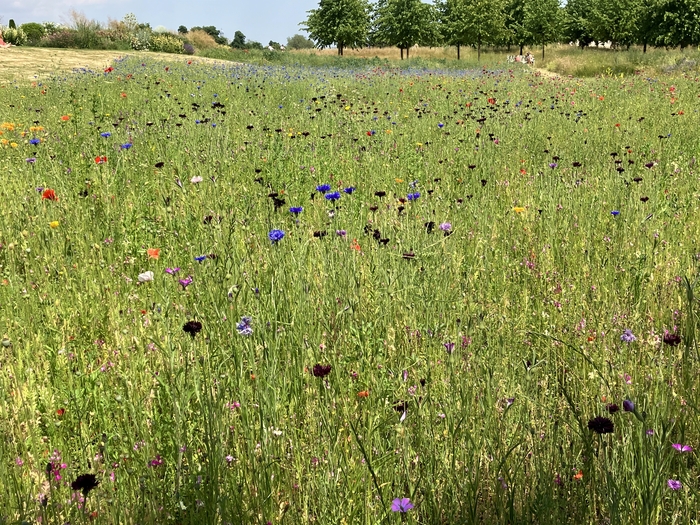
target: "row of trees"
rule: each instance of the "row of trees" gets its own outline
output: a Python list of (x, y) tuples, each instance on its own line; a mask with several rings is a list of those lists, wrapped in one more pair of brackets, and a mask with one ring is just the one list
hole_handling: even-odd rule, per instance
[(341, 56), (346, 48), (372, 46), (396, 46), (408, 57), (410, 48), (416, 45), (429, 46), (452, 45), (457, 47), (458, 59), (462, 45), (477, 48), (479, 59), (483, 46), (517, 46), (522, 54), (524, 46), (541, 46), (543, 58), (545, 45), (559, 41), (577, 41), (583, 48), (593, 42), (611, 42), (614, 47), (642, 45), (646, 53), (647, 46), (682, 47), (700, 44), (700, 0), (568, 0), (564, 7), (556, 0), (435, 0), (434, 5), (417, 0), (379, 0), (373, 5), (367, 0), (320, 0), (318, 8), (308, 12), (308, 19), (300, 24), (319, 48), (336, 46)]

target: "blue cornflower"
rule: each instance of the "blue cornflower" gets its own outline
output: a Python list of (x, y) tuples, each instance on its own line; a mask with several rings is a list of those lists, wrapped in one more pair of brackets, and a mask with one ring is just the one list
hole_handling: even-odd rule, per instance
[(239, 335), (249, 336), (253, 334), (253, 331), (251, 326), (252, 320), (249, 316), (242, 316), (240, 322), (236, 326)]
[(290, 207), (289, 210), (292, 214), (298, 215), (299, 214), (303, 211), (303, 207), (299, 206), (300, 207)]
[(197, 256), (193, 259), (196, 259), (194, 260), (201, 263), (203, 261), (208, 257), (205, 255), (200, 255), (202, 256)]
[(438, 127), (441, 128), (445, 127), (444, 126), (444, 123), (438, 123)]
[(626, 398), (623, 402), (623, 410), (626, 412), (634, 412), (635, 408), (635, 406), (634, 402)]
[(111, 134), (110, 132), (104, 132), (100, 133), (100, 136), (104, 138), (108, 138), (112, 135)]
[(343, 190), (345, 194), (351, 194), (355, 191), (355, 187), (348, 187)]
[(324, 193), (328, 192), (331, 188), (332, 187), (328, 184), (321, 184), (316, 187), (316, 190), (319, 192)]
[(120, 145), (121, 149), (127, 150), (129, 149), (134, 145), (130, 143), (129, 143), (125, 143), (125, 144)]
[(273, 244), (277, 243), (279, 241), (285, 236), (285, 232), (281, 230), (277, 229), (274, 229), (269, 232), (268, 237), (272, 243)]
[(416, 193), (409, 194), (408, 193), (407, 198), (410, 202), (411, 201), (417, 200), (420, 196), (421, 194), (418, 192), (414, 192)]
[(29, 142), (29, 144), (33, 145), (37, 145), (41, 143), (40, 139), (36, 138), (32, 138)]
[(338, 192), (332, 192), (334, 193), (329, 193), (325, 194), (325, 199), (331, 201), (335, 201), (339, 199), (340, 199), (340, 193)]
[(621, 212), (617, 210), (613, 210), (612, 212), (611, 210), (611, 215), (616, 216), (618, 216), (620, 213)]

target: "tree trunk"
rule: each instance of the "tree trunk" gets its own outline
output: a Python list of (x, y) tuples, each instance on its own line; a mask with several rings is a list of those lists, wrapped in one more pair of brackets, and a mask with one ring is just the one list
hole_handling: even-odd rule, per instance
[(523, 54), (523, 47), (524, 47), (522, 43), (520, 45), (520, 53), (519, 53), (521, 57)]
[(479, 41), (477, 44), (477, 60), (480, 61), (480, 51), (481, 45)]
[(403, 54), (403, 49), (401, 46), (400, 50), (401, 56), (401, 60), (403, 60), (404, 59)]
[(460, 60), (460, 44), (457, 44), (456, 49), (457, 47), (457, 59)]
[(343, 44), (339, 43), (338, 46), (338, 54), (339, 56), (343, 56), (343, 51), (344, 47)]
[(647, 42), (645, 41), (643, 45), (643, 53), (646, 53), (647, 49)]
[(408, 61), (409, 57), (410, 47), (407, 47), (406, 50), (406, 58)]
[(545, 45), (543, 42), (542, 47), (542, 59), (544, 62), (545, 52)]

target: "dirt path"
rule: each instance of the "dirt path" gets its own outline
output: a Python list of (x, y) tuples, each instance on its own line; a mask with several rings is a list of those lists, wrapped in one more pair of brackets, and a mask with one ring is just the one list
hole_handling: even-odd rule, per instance
[(0, 49), (0, 82), (19, 80), (37, 80), (58, 72), (69, 72), (77, 68), (85, 68), (95, 70), (100, 70), (108, 67), (112, 60), (127, 55), (173, 62), (184, 60), (202, 61), (216, 63), (220, 63), (221, 61), (205, 58), (181, 55), (140, 51), (112, 51), (44, 48), (18, 47), (13, 47), (6, 49)]

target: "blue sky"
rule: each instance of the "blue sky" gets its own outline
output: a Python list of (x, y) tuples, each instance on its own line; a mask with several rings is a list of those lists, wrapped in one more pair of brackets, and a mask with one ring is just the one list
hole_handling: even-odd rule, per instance
[(6, 25), (11, 18), (18, 23), (51, 21), (65, 23), (69, 21), (69, 11), (74, 9), (83, 13), (89, 18), (105, 22), (110, 18), (119, 20), (132, 11), (140, 22), (148, 22), (153, 27), (162, 26), (175, 30), (180, 24), (188, 27), (213, 25), (222, 30), (225, 36), (231, 40), (236, 30), (241, 30), (249, 40), (256, 40), (266, 44), (271, 40), (285, 44), (287, 38), (297, 33), (303, 34), (298, 24), (306, 19), (306, 12), (318, 6), (318, 0), (235, 0), (226, 2), (211, 0), (83, 0), (1, 0), (0, 5), (0, 23)]

